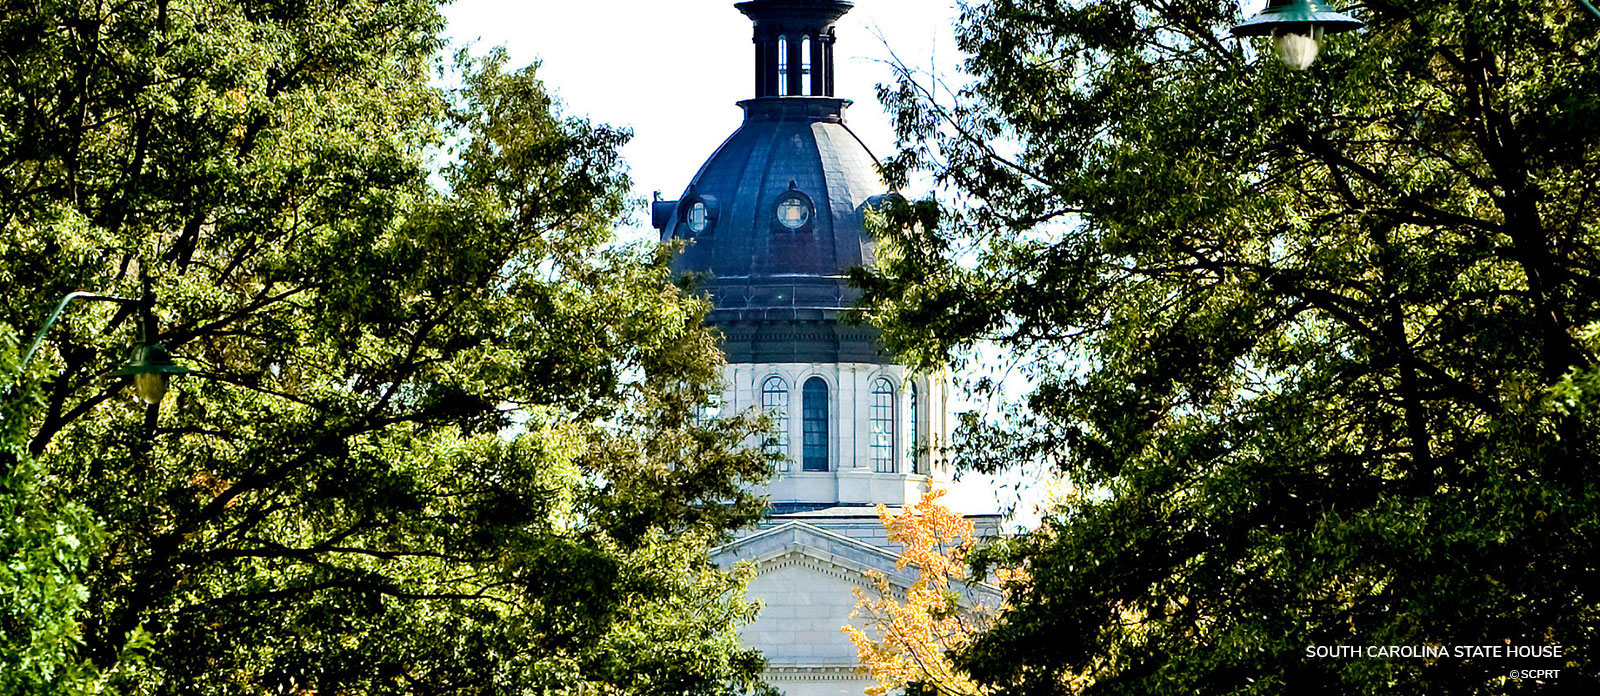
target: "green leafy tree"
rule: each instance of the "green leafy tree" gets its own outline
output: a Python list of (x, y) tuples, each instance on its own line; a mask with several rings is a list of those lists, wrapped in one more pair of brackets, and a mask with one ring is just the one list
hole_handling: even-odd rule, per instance
[[(560, 115), (532, 68), (507, 73), (502, 54), (460, 64), (465, 86), (450, 92), (430, 86), (443, 22), (431, 0), (294, 2), (28, 0), (4, 3), (0, 31), (6, 65), (0, 81), (0, 323), (31, 332), (60, 297), (76, 289), (153, 299), (155, 334), (194, 373), (175, 381), (163, 405), (137, 404), (111, 374), (137, 334), (125, 309), (102, 302), (70, 309), (36, 358), (44, 375), (26, 449), (38, 464), (38, 487), (99, 517), (104, 537), (87, 565), (84, 593), (55, 601), (45, 621), (79, 637), (82, 657), (125, 692), (205, 694), (320, 693), (710, 693), (754, 686), (760, 657), (737, 646), (734, 628), (752, 617), (736, 578), (709, 565), (706, 550), (761, 510), (747, 485), (768, 475), (762, 455), (734, 447), (751, 426), (734, 418), (698, 425), (691, 414), (715, 385), (720, 353), (701, 321), (705, 307), (672, 286), (666, 250), (616, 244), (611, 232), (624, 216), (628, 184), (618, 150), (627, 133)], [(149, 657), (132, 670), (129, 639), (144, 636)], [(60, 623), (80, 606), (79, 628)]]
[(6, 398), (0, 404), (0, 692), (20, 694), (82, 694), (102, 685), (101, 676), (78, 654), (79, 622), (87, 593), (82, 574), (99, 541), (99, 530), (82, 506), (49, 495), (40, 484), (37, 462), (26, 452), (28, 418), (37, 410), (38, 394), (20, 379), (14, 340), (0, 328), (0, 393)]
[[(1087, 493), (1047, 517), (1040, 531), (986, 550), (986, 562), (1022, 565), (1029, 574), (998, 623), (956, 654), (956, 663), (992, 694), (1051, 694), (1085, 677), (1084, 694), (1488, 694), (1597, 689), (1595, 645), (1600, 607), (1600, 420), (1596, 419), (1600, 309), (1600, 126), (1600, 21), (1567, 0), (1454, 2), (1386, 0), (1361, 3), (1364, 32), (1331, 37), (1309, 72), (1279, 66), (1265, 40), (1232, 40), (1226, 29), (1243, 18), (1234, 0), (990, 0), (967, 8), (956, 31), (973, 82), (956, 91), (909, 74), (881, 92), (895, 112), (903, 150), (887, 164), (892, 180), (928, 171), (953, 195), (888, 211), (877, 268), (856, 274), (868, 291), (866, 311), (895, 349), (925, 367), (960, 360), (982, 341), (994, 341), (1031, 381), (1026, 396), (999, 418), (966, 417), (959, 442), (964, 465), (989, 470), (1031, 461), (1059, 467)], [(1306, 654), (1314, 645), (1509, 645), (1564, 645), (1561, 660), (1318, 658)], [(1512, 666), (1563, 669), (1556, 682), (1509, 679)]]

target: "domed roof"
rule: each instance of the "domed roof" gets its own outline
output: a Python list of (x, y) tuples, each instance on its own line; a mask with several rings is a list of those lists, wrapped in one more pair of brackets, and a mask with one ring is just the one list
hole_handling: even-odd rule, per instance
[(715, 304), (708, 321), (724, 330), (727, 357), (733, 362), (844, 361), (883, 362), (869, 328), (836, 326), (836, 317), (860, 295), (846, 284), (844, 274), (850, 267), (873, 264), (873, 242), (864, 225), (864, 211), (887, 190), (876, 170), (874, 157), (845, 123), (843, 114), (850, 101), (832, 97), (832, 24), (850, 5), (836, 0), (757, 0), (737, 6), (755, 21), (757, 97), (739, 103), (746, 115), (742, 125), (705, 162), (678, 201), (657, 201), (653, 207), (653, 222), (664, 239), (685, 239), (687, 247), (674, 263), (675, 272), (698, 275)]
[[(684, 238), (688, 245), (675, 264), (676, 271), (708, 274), (718, 310), (794, 308), (835, 309), (844, 306), (842, 275), (849, 267), (872, 263), (873, 242), (864, 227), (863, 209), (884, 190), (871, 154), (839, 116), (844, 100), (825, 98), (781, 98), (744, 101), (746, 121), (701, 167), (666, 222), (663, 238)], [(794, 285), (798, 293), (784, 291)]]

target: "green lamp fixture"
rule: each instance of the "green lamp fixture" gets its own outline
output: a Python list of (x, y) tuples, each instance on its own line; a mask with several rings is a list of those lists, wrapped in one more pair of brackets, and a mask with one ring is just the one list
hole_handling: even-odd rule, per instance
[(1286, 66), (1294, 70), (1306, 70), (1316, 58), (1324, 35), (1352, 30), (1361, 27), (1364, 23), (1347, 15), (1335, 11), (1322, 0), (1268, 0), (1267, 6), (1252, 18), (1231, 28), (1231, 33), (1238, 37), (1271, 35), (1275, 54)]
[(118, 376), (129, 376), (133, 378), (135, 392), (141, 400), (148, 404), (159, 404), (167, 392), (168, 381), (171, 375), (189, 373), (189, 368), (176, 364), (163, 344), (158, 342), (136, 346), (131, 350), (128, 361), (120, 368), (111, 374)]

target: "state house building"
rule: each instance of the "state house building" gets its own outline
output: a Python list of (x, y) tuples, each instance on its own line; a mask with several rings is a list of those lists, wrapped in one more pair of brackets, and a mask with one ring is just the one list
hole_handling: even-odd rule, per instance
[[(651, 217), (663, 240), (680, 239), (687, 243), (673, 270), (701, 275), (714, 304), (707, 321), (725, 335), (723, 412), (761, 409), (777, 426), (762, 444), (783, 459), (768, 489), (772, 511), (757, 529), (716, 550), (716, 563), (755, 562), (758, 572), (748, 591), (766, 607), (742, 635), (747, 645), (761, 649), (770, 661), (767, 680), (791, 696), (859, 694), (874, 681), (858, 672), (856, 650), (841, 631), (856, 601), (851, 588), (869, 586), (862, 573), (875, 568), (903, 588), (915, 577), (894, 567), (898, 551), (890, 546), (873, 506), (913, 504), (931, 484), (948, 480), (946, 467), (929, 445), (944, 441), (947, 387), (941, 376), (912, 374), (881, 351), (873, 328), (841, 324), (839, 317), (859, 295), (843, 278), (847, 268), (872, 264), (874, 244), (864, 226), (864, 213), (887, 193), (870, 152), (845, 123), (848, 100), (834, 96), (836, 23), (853, 5), (843, 0), (752, 0), (734, 5), (753, 21), (754, 96), (738, 103), (745, 113), (742, 125), (704, 162), (678, 201), (655, 201)], [(976, 517), (980, 534), (994, 534), (998, 516)]]

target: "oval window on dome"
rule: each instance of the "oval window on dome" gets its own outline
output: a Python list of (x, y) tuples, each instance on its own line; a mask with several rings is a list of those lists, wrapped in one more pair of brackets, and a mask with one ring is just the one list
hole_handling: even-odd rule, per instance
[(691, 207), (687, 215), (687, 223), (689, 228), (692, 232), (697, 234), (702, 232), (706, 229), (708, 218), (706, 206), (703, 202), (697, 201)]
[(777, 217), (780, 223), (790, 229), (799, 229), (807, 223), (811, 215), (810, 206), (806, 201), (798, 197), (790, 196), (779, 201), (777, 208)]

